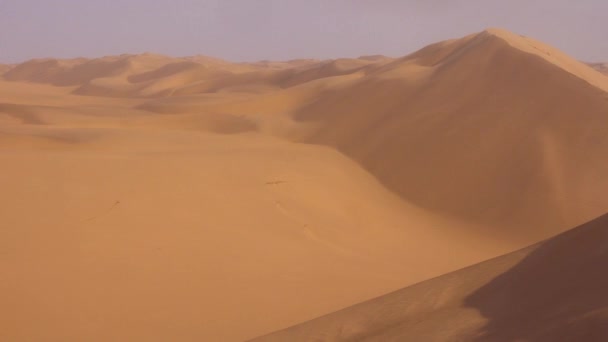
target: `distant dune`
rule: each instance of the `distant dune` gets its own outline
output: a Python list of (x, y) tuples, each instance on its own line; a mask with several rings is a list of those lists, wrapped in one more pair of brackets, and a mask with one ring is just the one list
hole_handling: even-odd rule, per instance
[[(317, 334), (320, 339), (368, 337), (431, 341), (474, 334), (481, 340), (506, 341), (529, 338), (550, 339), (555, 334), (588, 338), (581, 331), (600, 334), (603, 300), (593, 283), (604, 286), (604, 279), (581, 266), (602, 261), (602, 219), (537, 246), (445, 276), (437, 277), (553, 237), (608, 211), (608, 79), (593, 68), (539, 42), (502, 30), (492, 30), (432, 45), (404, 57), (366, 56), (355, 58), (235, 63), (205, 56), (175, 58), (152, 54), (110, 56), (91, 59), (39, 59), (0, 68), (0, 157), (2, 167), (0, 209), (0, 265), (5, 277), (0, 284), (0, 340), (117, 341), (165, 341), (169, 340), (244, 341), (407, 287), (402, 291), (270, 336), (298, 341)], [(591, 311), (580, 289), (598, 297)], [(537, 326), (524, 326), (524, 321), (535, 315)], [(584, 306), (574, 311), (566, 297)], [(517, 285), (530, 278), (530, 288)], [(521, 320), (512, 319), (521, 307)], [(507, 309), (501, 299), (515, 304)]]
[(283, 341), (503, 341), (599, 341), (605, 341), (608, 334), (608, 276), (603, 270), (608, 260), (608, 214), (556, 237), (522, 250), (466, 268), (342, 310), (252, 341), (260, 342)]
[[(52, 59), (34, 60), (18, 65), (4, 75), (5, 79), (11, 81), (22, 81), (51, 84), (57, 86), (76, 86), (74, 93), (81, 95), (120, 97), (162, 95), (179, 85), (204, 77), (209, 77), (208, 65), (220, 71), (230, 63), (221, 62), (211, 59), (194, 58), (176, 59), (164, 56), (151, 54), (129, 55), (106, 57), (97, 59), (56, 60)], [(160, 86), (153, 81), (173, 77), (172, 82), (164, 80), (164, 86)]]
[(46, 59), (32, 60), (18, 65), (11, 70), (7, 66), (2, 69), (6, 71), (4, 78), (9, 81), (44, 83), (59, 86), (78, 86), (73, 92), (79, 95), (117, 97), (152, 97), (198, 93), (213, 93), (222, 90), (237, 91), (262, 87), (264, 90), (284, 88), (308, 82), (316, 79), (352, 73), (373, 62), (386, 61), (390, 59), (383, 57), (352, 59), (342, 59), (326, 61), (300, 60), (279, 62), (232, 63), (208, 57), (200, 56), (181, 58), (173, 58), (152, 54), (103, 57), (99, 59), (80, 59), (66, 60)]

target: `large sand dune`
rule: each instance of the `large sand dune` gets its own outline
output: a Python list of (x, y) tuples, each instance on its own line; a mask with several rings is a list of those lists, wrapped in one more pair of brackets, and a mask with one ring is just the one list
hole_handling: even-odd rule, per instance
[[(67, 60), (41, 59), (7, 67), (0, 83), (0, 224), (0, 267), (7, 278), (0, 286), (0, 340), (106, 341), (111, 340), (150, 341), (183, 340), (240, 341), (281, 329), (535, 243), (608, 211), (608, 160), (608, 79), (592, 68), (538, 42), (500, 30), (491, 30), (464, 38), (438, 43), (403, 58), (368, 56), (352, 59), (233, 63), (203, 56), (176, 58), (150, 54)], [(482, 285), (490, 279), (472, 275), (471, 283)]]
[(320, 128), (309, 136), (306, 141), (334, 146), (362, 164), (389, 188), (405, 199), (433, 211), (499, 228), (491, 234), (509, 233), (513, 238), (544, 238), (597, 216), (608, 208), (608, 201), (603, 194), (608, 190), (608, 160), (602, 157), (608, 150), (608, 79), (592, 69), (540, 43), (499, 30), (490, 30), (480, 34), (432, 46), (370, 72), (346, 89), (321, 95), (313, 103), (298, 110), (295, 115), (297, 120), (318, 123)]

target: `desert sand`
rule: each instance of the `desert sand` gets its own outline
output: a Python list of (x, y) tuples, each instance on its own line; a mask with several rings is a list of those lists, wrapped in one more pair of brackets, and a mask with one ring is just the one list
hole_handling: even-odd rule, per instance
[[(0, 284), (0, 340), (113, 341), (242, 341), (289, 327), (414, 284), (397, 294), (417, 297), (420, 290), (439, 297), (414, 303), (406, 317), (389, 309), (395, 294), (334, 314), (268, 337), (280, 340), (306, 339), (317, 334), (327, 340), (364, 336), (430, 336), (482, 336), (485, 323), (496, 324), (487, 339), (509, 341), (510, 311), (493, 311), (500, 303), (491, 302), (493, 278), (509, 276), (509, 268), (555, 240), (461, 271), (457, 270), (536, 244), (608, 212), (608, 114), (608, 78), (593, 68), (539, 42), (502, 30), (492, 29), (466, 37), (437, 43), (402, 58), (368, 56), (330, 60), (304, 60), (234, 63), (204, 56), (176, 58), (153, 54), (110, 56), (94, 59), (39, 59), (0, 68), (0, 161), (4, 172), (0, 178), (0, 265), (7, 279)], [(388, 329), (388, 322), (405, 326), (428, 317), (418, 334)], [(428, 335), (429, 326), (451, 324), (445, 335)], [(579, 319), (584, 325), (602, 318), (591, 314)], [(548, 315), (565, 307), (539, 307)], [(437, 314), (440, 304), (449, 306), (449, 315)], [(593, 255), (593, 245), (576, 247)], [(583, 263), (584, 255), (563, 254)], [(538, 332), (522, 329), (522, 339)], [(479, 299), (473, 295), (490, 285)]]

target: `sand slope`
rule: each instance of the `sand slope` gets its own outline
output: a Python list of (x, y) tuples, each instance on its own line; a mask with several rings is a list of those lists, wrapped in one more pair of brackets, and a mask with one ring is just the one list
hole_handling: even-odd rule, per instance
[(608, 337), (608, 296), (605, 290), (608, 285), (608, 277), (603, 270), (608, 260), (608, 214), (561, 235), (531, 247), (416, 285), (252, 341), (468, 341), (605, 341)]

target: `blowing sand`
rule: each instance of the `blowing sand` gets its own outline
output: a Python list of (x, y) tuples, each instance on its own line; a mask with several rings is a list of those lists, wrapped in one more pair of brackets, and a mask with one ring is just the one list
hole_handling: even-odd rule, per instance
[[(544, 44), (500, 30), (490, 30), (460, 39), (438, 43), (399, 59), (376, 56), (326, 61), (298, 60), (283, 62), (233, 63), (206, 57), (173, 58), (150, 54), (67, 60), (42, 59), (4, 68), (0, 88), (0, 266), (7, 280), (0, 283), (0, 340), (30, 341), (241, 341), (261, 336), (542, 241), (603, 214), (608, 208), (608, 114), (608, 77)], [(415, 286), (377, 300), (267, 337), (271, 340), (378, 338), (441, 340), (456, 336), (479, 336), (498, 341), (546, 334), (511, 322), (512, 313), (491, 300), (497, 279), (509, 279), (509, 268), (553, 242), (547, 243)], [(393, 299), (418, 297), (418, 290), (428, 294), (409, 303), (404, 312), (391, 310)], [(575, 318), (585, 325), (606, 315), (584, 312)], [(430, 329), (446, 324), (445, 335), (430, 335)], [(409, 326), (419, 319), (426, 323), (415, 329), (390, 329)], [(566, 307), (540, 306), (543, 315)], [(547, 318), (539, 327), (562, 324)], [(593, 232), (602, 235), (602, 225), (591, 224)], [(511, 328), (522, 332), (521, 336), (508, 335)], [(567, 288), (574, 298), (580, 288)]]
[(608, 75), (608, 63), (592, 63), (591, 66), (595, 69), (606, 75)]

